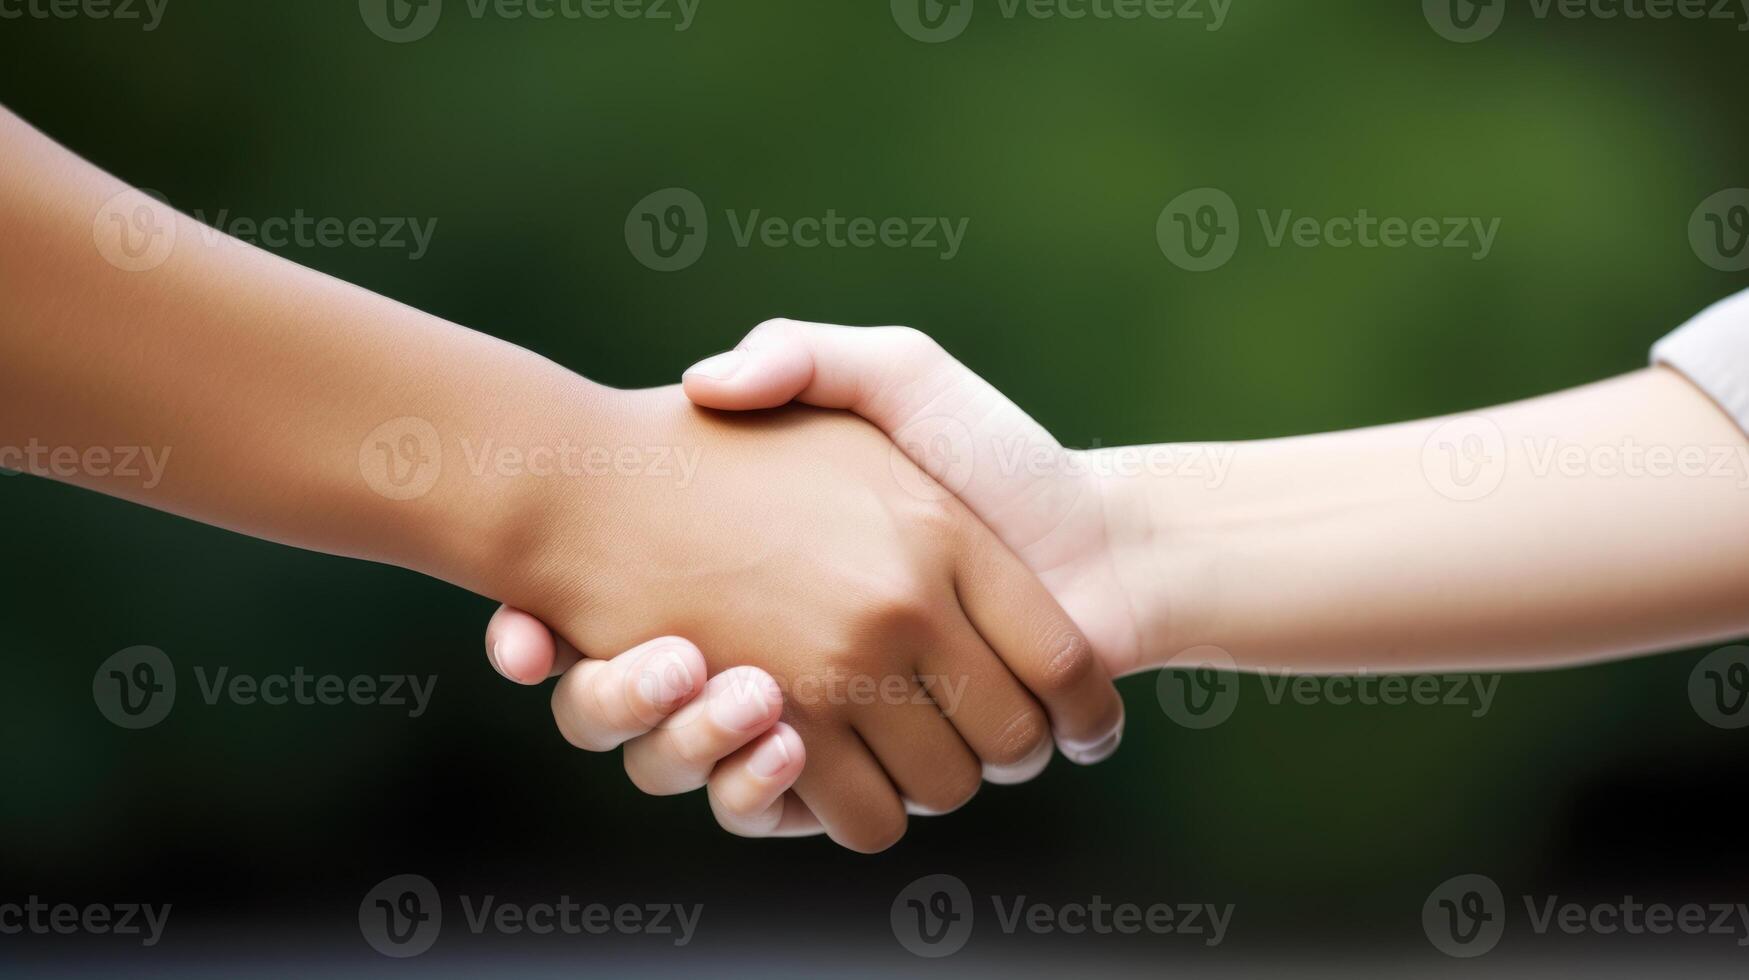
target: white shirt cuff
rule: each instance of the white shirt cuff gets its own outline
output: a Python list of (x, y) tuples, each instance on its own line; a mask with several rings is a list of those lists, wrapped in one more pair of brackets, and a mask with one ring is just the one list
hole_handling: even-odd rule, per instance
[(1749, 434), (1749, 290), (1713, 305), (1657, 343), (1652, 350), (1652, 362), (1670, 367), (1682, 373), (1728, 412), (1745, 432)]

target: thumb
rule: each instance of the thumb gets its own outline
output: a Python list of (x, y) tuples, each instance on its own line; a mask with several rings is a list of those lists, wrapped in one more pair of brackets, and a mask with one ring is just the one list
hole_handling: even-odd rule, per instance
[(581, 657), (569, 643), (558, 637), (540, 620), (531, 614), (503, 604), (491, 618), (486, 631), (486, 645), (489, 661), (495, 670), (508, 679), (523, 685), (536, 685), (565, 672)]
[(797, 399), (810, 385), (814, 376), (814, 353), (800, 331), (767, 331), (768, 323), (756, 328), (734, 349), (705, 359), (688, 368), (682, 379), (683, 389), (690, 400), (701, 407), (737, 411), (775, 408)]
[(956, 400), (1006, 400), (923, 333), (907, 327), (850, 327), (780, 319), (767, 321), (754, 328), (735, 349), (704, 360), (685, 371), (682, 385), (688, 397), (699, 406), (729, 410), (766, 409), (797, 401), (817, 407), (852, 411), (893, 435), (933, 405), (937, 415), (941, 397), (953, 394)]

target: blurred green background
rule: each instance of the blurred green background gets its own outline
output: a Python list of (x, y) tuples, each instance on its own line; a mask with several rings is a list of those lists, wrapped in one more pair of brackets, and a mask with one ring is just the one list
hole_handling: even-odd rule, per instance
[[(617, 387), (661, 384), (771, 315), (924, 328), (1072, 445), (1268, 437), (1453, 412), (1586, 382), (1643, 365), (1649, 344), (1703, 306), (1749, 283), (1700, 262), (1687, 236), (1690, 213), (1710, 194), (1749, 183), (1742, 97), (1748, 38), (1736, 22), (1539, 18), (1515, 3), (1493, 37), (1459, 45), (1434, 30), (1420, 3), (1233, 2), (1224, 21), (1011, 18), (982, 0), (962, 35), (933, 45), (906, 35), (886, 2), (701, 1), (693, 21), (507, 18), (452, 0), (429, 37), (385, 42), (350, 0), (170, 0), (156, 29), (113, 19), (0, 18), (0, 101), (82, 155), (192, 212), (436, 220), (430, 252), (287, 246), (287, 257), (534, 350)], [(451, 928), (438, 949), (519, 966), (707, 969), (728, 948), (750, 969), (824, 965), (854, 950), (859, 969), (965, 968), (1006, 954), (982, 937), (946, 966), (909, 958), (886, 925), (891, 896), (919, 874), (956, 873), (978, 893), (1239, 903), (1225, 961), (1380, 954), (1442, 964), (1418, 925), (1427, 890), (1451, 875), (1478, 870), (1519, 891), (1714, 898), (1749, 872), (1739, 821), (1747, 737), (1708, 727), (1687, 703), (1692, 652), (1555, 675), (1506, 677), (1485, 718), (1454, 708), (1269, 706), (1249, 679), (1233, 720), (1207, 733), (1181, 729), (1158, 709), (1152, 676), (1124, 681), (1130, 724), (1123, 752), (1090, 771), (1061, 763), (1024, 788), (990, 787), (961, 814), (915, 824), (904, 844), (870, 859), (817, 842), (742, 842), (715, 830), (702, 797), (647, 799), (627, 785), (616, 757), (575, 753), (553, 731), (544, 691), (513, 688), (490, 673), (479, 640), (492, 603), (398, 570), (295, 552), (29, 477), (0, 479), (7, 520), (6, 682), (0, 685), (0, 897), (175, 901), (179, 912), (156, 962), (263, 964), (268, 955), (318, 956), (357, 971), (388, 965), (358, 939), (358, 898), (386, 875), (416, 870), (447, 890), (711, 902), (700, 941), (682, 951), (631, 938), (491, 945)], [(248, 673), (437, 674), (434, 706), (418, 720), (384, 708), (207, 707), (186, 671), (228, 665)], [(773, 215), (938, 216), (968, 220), (965, 244), (949, 262), (933, 250), (737, 247), (724, 211)], [(1267, 248), (1255, 211), (1334, 216), (1500, 218), (1494, 251)], [(92, 707), (91, 674), (110, 653), (140, 643), (167, 650), (187, 685), (167, 722), (140, 733), (114, 728)], [(1246, 228), (1233, 261), (1210, 273), (1184, 272), (1162, 254), (1154, 226), (1168, 200), (1206, 186), (1235, 199)], [(694, 266), (667, 274), (640, 265), (624, 237), (628, 211), (650, 192), (690, 188), (710, 209), (710, 244)], [(1211, 957), (1184, 940), (1055, 937), (1038, 955), (1134, 965)], [(138, 956), (111, 940), (4, 937), (4, 957)]]

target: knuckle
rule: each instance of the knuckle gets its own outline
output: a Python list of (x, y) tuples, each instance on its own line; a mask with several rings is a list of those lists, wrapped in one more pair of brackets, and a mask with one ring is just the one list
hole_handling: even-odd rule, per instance
[(759, 323), (749, 332), (746, 339), (786, 339), (794, 336), (805, 328), (802, 323), (790, 318), (778, 317), (765, 319)]
[(992, 765), (1002, 767), (1014, 767), (1032, 759), (1039, 749), (1049, 738), (1049, 726), (1043, 714), (1038, 709), (1029, 706), (1007, 721), (997, 734), (991, 745), (989, 758), (983, 760)]
[(972, 799), (982, 786), (982, 769), (968, 758), (964, 761), (942, 766), (933, 777), (921, 796), (913, 797), (913, 802), (920, 804), (937, 814), (944, 814), (959, 809)]
[(555, 712), (555, 722), (560, 734), (569, 744), (578, 749), (591, 752), (604, 752), (612, 749), (617, 744), (600, 734), (576, 723), (561, 712)]
[(644, 660), (644, 671), (654, 680), (686, 684), (694, 678), (703, 676), (708, 668), (702, 653), (694, 643), (679, 637), (666, 637), (658, 641)]
[(907, 515), (919, 533), (937, 540), (959, 542), (963, 537), (962, 532), (966, 530), (965, 516), (956, 504), (945, 501), (923, 501)]
[(662, 796), (688, 792), (705, 785), (709, 771), (708, 765), (701, 767), (690, 764), (681, 757), (672, 739), (645, 736), (628, 743), (624, 756), (624, 767), (628, 777), (639, 790), (649, 795)]
[(582, 713), (588, 709), (587, 702), (579, 703), (578, 684), (567, 677), (554, 688), (551, 700), (551, 708), (556, 727), (563, 738), (575, 748), (593, 752), (605, 751), (613, 747), (594, 726), (581, 723)]
[(930, 356), (943, 350), (936, 340), (922, 331), (910, 326), (899, 325), (880, 328), (888, 341), (901, 353), (912, 356)]
[(777, 817), (764, 810), (734, 810), (713, 788), (709, 790), (713, 814), (720, 828), (737, 837), (756, 839), (770, 836), (776, 825)]
[(858, 635), (870, 638), (900, 636), (919, 642), (927, 641), (934, 634), (937, 624), (937, 608), (928, 591), (918, 582), (902, 579), (876, 584), (865, 588), (859, 602), (860, 608), (856, 619)]
[(716, 806), (718, 821), (727, 829), (733, 830), (730, 824), (745, 826), (760, 815), (767, 804), (759, 790), (745, 781), (734, 779), (711, 779), (707, 788)]
[(720, 827), (732, 835), (743, 838), (752, 839), (757, 839), (769, 836), (769, 832), (762, 828), (756, 827), (739, 825), (734, 822), (734, 818), (729, 818), (719, 815), (718, 822)]
[(661, 665), (653, 666), (647, 663), (625, 670), (619, 678), (616, 689), (610, 693), (603, 692), (597, 685), (596, 698), (602, 720), (619, 727), (653, 728), (662, 721), (666, 714), (661, 705), (662, 691), (665, 684), (673, 684), (674, 680)]
[(594, 752), (606, 751), (612, 747), (599, 738), (592, 736), (588, 733), (579, 731), (567, 723), (561, 718), (558, 722), (558, 728), (561, 735), (572, 747), (585, 751)]
[(661, 756), (667, 769), (692, 773), (706, 773), (721, 757), (718, 728), (713, 722), (707, 720), (708, 715), (701, 715), (686, 723), (660, 729), (650, 741), (650, 751)]
[(555, 689), (555, 705), (563, 695), (574, 718), (588, 719), (590, 728), (622, 728), (631, 711), (627, 700), (633, 680), (613, 663), (592, 661), (578, 664)]
[(908, 828), (908, 820), (901, 806), (895, 808), (892, 813), (869, 819), (866, 824), (845, 832), (837, 839), (839, 843), (851, 850), (865, 854), (875, 854), (890, 849), (902, 839)]
[(688, 786), (684, 780), (676, 779), (673, 774), (663, 772), (661, 767), (651, 765), (646, 756), (628, 751), (624, 758), (624, 768), (629, 780), (639, 791), (652, 796), (665, 796), (688, 791), (697, 786)]
[(1098, 665), (1089, 643), (1079, 631), (1069, 628), (1052, 631), (1046, 639), (1047, 658), (1042, 665), (1039, 677), (1043, 693), (1059, 694), (1069, 691), (1094, 678)]

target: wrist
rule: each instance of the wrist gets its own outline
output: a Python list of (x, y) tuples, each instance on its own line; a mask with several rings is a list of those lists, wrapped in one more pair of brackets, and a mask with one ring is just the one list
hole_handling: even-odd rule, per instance
[(425, 455), (436, 462), (428, 493), (392, 513), (405, 523), (413, 567), (483, 595), (536, 611), (549, 588), (549, 543), (561, 514), (588, 514), (602, 496), (588, 477), (610, 459), (613, 445), (628, 442), (625, 417), (617, 408), (625, 394), (594, 383), (533, 354), (522, 352), (515, 372), (486, 380), (451, 411), (415, 423), (424, 423), (422, 439), (439, 448)]
[(639, 567), (647, 571), (664, 525), (685, 541), (699, 531), (682, 514), (703, 457), (705, 436), (696, 426), (698, 412), (675, 387), (618, 391), (579, 379), (537, 410), (534, 423), (502, 439), (485, 465), (495, 483), (497, 500), (486, 546), (469, 557), (485, 584), (475, 589), (532, 613), (555, 627), (569, 627), (566, 637), (574, 642), (613, 646), (622, 641), (595, 633), (605, 618), (594, 613), (610, 595), (621, 597)]
[(1221, 543), (1214, 514), (1214, 496), (1226, 478), (1234, 450), (1231, 446), (1163, 445), (1102, 451), (1146, 455), (1154, 465), (1121, 469), (1115, 460), (1096, 467), (1106, 529), (1107, 558), (1135, 623), (1137, 654), (1123, 673), (1158, 667), (1182, 651), (1211, 642), (1220, 631), (1217, 620)]

